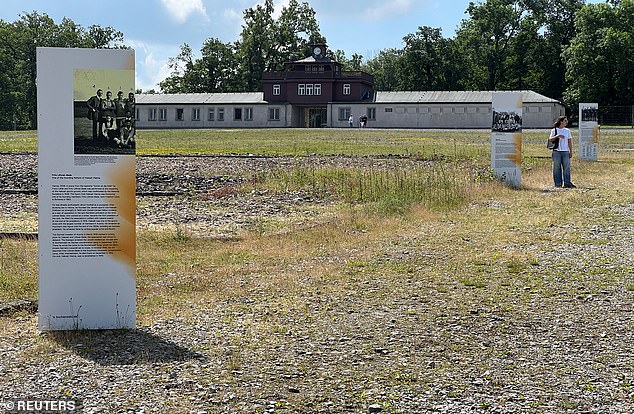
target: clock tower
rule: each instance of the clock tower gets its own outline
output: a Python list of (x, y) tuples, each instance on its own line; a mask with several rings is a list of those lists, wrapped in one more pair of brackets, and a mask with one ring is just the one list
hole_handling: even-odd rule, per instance
[[(296, 127), (318, 127), (330, 125), (334, 125), (333, 120), (329, 121), (329, 117), (343, 115), (331, 113), (328, 108), (332, 105), (342, 103), (346, 105), (356, 103), (371, 102), (374, 96), (372, 75), (360, 71), (345, 71), (340, 63), (327, 56), (328, 49), (326, 43), (312, 43), (308, 49), (309, 55), (302, 59), (290, 62), (285, 62), (283, 70), (272, 72), (264, 72), (261, 79), (264, 96), (264, 100), (271, 105), (287, 105), (285, 111), (290, 110), (291, 124)], [(344, 116), (347, 123), (348, 116)]]
[(312, 57), (317, 60), (322, 59), (326, 57), (326, 50), (327, 48), (325, 44), (313, 44), (312, 46), (311, 44), (311, 49)]

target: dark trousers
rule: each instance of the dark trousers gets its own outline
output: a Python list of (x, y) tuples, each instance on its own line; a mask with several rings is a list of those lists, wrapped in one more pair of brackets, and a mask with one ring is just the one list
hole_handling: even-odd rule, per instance
[(100, 123), (98, 120), (94, 119), (92, 121), (92, 136), (93, 140), (96, 140), (98, 137), (100, 133)]
[(552, 151), (553, 169), (553, 177), (554, 185), (558, 187), (571, 185), (570, 158), (570, 153), (567, 151), (563, 152), (554, 150)]

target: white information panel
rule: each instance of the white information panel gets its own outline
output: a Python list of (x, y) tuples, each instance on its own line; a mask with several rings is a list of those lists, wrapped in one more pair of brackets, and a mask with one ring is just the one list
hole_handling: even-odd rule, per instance
[(579, 103), (579, 139), (578, 154), (580, 160), (598, 161), (599, 128), (598, 119), (598, 103)]
[(37, 48), (38, 169), (39, 231), (39, 330), (104, 329), (134, 328), (136, 324), (135, 151), (135, 55), (133, 50)]
[(494, 92), (492, 99), (493, 117), (492, 124), (491, 147), (491, 163), (494, 174), (502, 179), (506, 183), (511, 186), (516, 188), (521, 186), (522, 140), (522, 98), (521, 94), (508, 92)]

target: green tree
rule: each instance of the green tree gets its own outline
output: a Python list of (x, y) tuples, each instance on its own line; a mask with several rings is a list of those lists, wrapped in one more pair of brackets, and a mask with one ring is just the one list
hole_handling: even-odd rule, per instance
[(82, 47), (91, 48), (111, 48), (116, 49), (127, 48), (123, 43), (124, 37), (123, 33), (110, 27), (104, 27), (96, 25), (90, 25), (86, 34), (84, 43)]
[(563, 57), (563, 52), (570, 44), (576, 33), (575, 25), (576, 14), (584, 5), (583, 0), (549, 0), (544, 3), (544, 7), (539, 20), (543, 34), (539, 39), (532, 44), (533, 63), (537, 65), (533, 73), (535, 84), (541, 86), (533, 89), (553, 98), (562, 99), (566, 87), (565, 76), (565, 65)]
[(262, 74), (266, 71), (273, 71), (282, 69), (284, 63), (304, 57), (310, 53), (309, 44), (325, 42), (325, 38), (319, 33), (319, 26), (313, 10), (308, 3), (300, 3), (296, 0), (290, 0), (288, 5), (283, 8), (279, 18), (275, 19), (273, 0), (265, 0), (264, 4), (244, 10), (244, 23), (237, 46), (237, 53), (244, 86), (247, 91), (260, 91)]
[(237, 66), (238, 62), (236, 50), (234, 45), (230, 43), (224, 43), (215, 38), (206, 40), (201, 50), (202, 57), (199, 63), (200, 69), (203, 73), (203, 81), (206, 91), (211, 92), (239, 92), (242, 86), (240, 82), (238, 69)]
[(569, 85), (564, 96), (570, 104), (585, 101), (596, 102), (606, 105), (620, 105), (634, 103), (634, 0), (623, 0), (610, 3), (590, 4), (583, 7), (577, 14), (577, 32), (569, 47), (564, 52), (566, 64), (566, 77)]
[(403, 90), (444, 90), (454, 89), (458, 86), (454, 75), (456, 71), (452, 68), (456, 66), (452, 40), (442, 37), (442, 29), (424, 26), (418, 28), (417, 32), (406, 35), (403, 39), (405, 46), (398, 62), (400, 77), (399, 88)]
[(287, 6), (282, 9), (281, 14), (277, 21), (277, 27), (278, 33), (274, 35), (274, 55), (275, 61), (268, 65), (267, 70), (279, 70), (283, 68), (284, 63), (301, 59), (311, 54), (310, 45), (317, 43), (325, 43), (326, 39), (320, 34), (319, 26), (314, 9), (306, 2), (300, 4), (297, 0), (290, 0)]
[(357, 53), (353, 53), (350, 58), (347, 57), (345, 51), (338, 49), (333, 51), (332, 50), (328, 50), (327, 54), (329, 58), (341, 64), (342, 70), (353, 71), (358, 71), (365, 70), (365, 66), (366, 64), (363, 59), (363, 56)]
[(244, 19), (245, 23), (241, 32), (240, 39), (237, 44), (240, 62), (240, 68), (244, 81), (244, 85), (247, 91), (255, 91), (259, 89), (262, 73), (266, 71), (267, 67), (266, 60), (272, 60), (275, 24), (273, 16), (274, 8), (272, 0), (265, 0), (264, 4), (248, 9), (244, 11)]
[(553, 66), (560, 62), (561, 59), (558, 54), (542, 56), (540, 54), (544, 41), (543, 37), (539, 35), (540, 24), (536, 19), (530, 18), (525, 18), (520, 24), (520, 29), (517, 35), (512, 41), (509, 47), (509, 53), (505, 60), (506, 70), (506, 76), (498, 82), (498, 89), (524, 90), (529, 89), (540, 91), (544, 88), (542, 81), (544, 70), (541, 65), (550, 60), (553, 61)]
[(16, 47), (15, 42), (17, 36), (11, 24), (0, 20), (0, 64), (2, 68), (0, 72), (0, 129), (5, 130), (24, 126), (27, 120), (22, 120), (23, 114), (22, 108), (24, 100), (24, 94), (18, 86), (16, 77), (19, 64), (23, 58), (23, 53)]
[(241, 90), (242, 86), (237, 67), (238, 62), (234, 45), (230, 43), (224, 43), (214, 37), (205, 41), (201, 49), (202, 57), (194, 60), (192, 48), (187, 44), (183, 44), (177, 57), (169, 59), (169, 65), (172, 70), (171, 75), (158, 84), (164, 93), (236, 92)]
[(394, 48), (381, 50), (377, 56), (367, 62), (363, 69), (374, 76), (374, 88), (379, 91), (392, 91), (399, 90), (400, 83), (399, 76), (399, 60), (402, 54), (402, 51)]
[(328, 57), (337, 62), (341, 64), (343, 69), (348, 71), (351, 65), (351, 60), (346, 57), (346, 54), (344, 50), (338, 49), (334, 50), (334, 51), (330, 49), (329, 48), (327, 53)]
[(479, 89), (494, 90), (504, 78), (507, 67), (506, 62), (510, 54), (514, 39), (518, 36), (523, 18), (527, 10), (525, 5), (513, 0), (487, 0), (483, 3), (478, 4), (471, 2), (467, 8), (468, 18), (461, 23), (456, 35), (460, 53), (467, 57), (469, 79), (466, 83), (473, 89)]
[(37, 118), (36, 113), (36, 47), (95, 47), (99, 48), (114, 47), (123, 47), (123, 34), (109, 27), (92, 26), (87, 30), (76, 24), (72, 20), (65, 18), (58, 25), (48, 15), (35, 12), (22, 15), (16, 22), (6, 22), (0, 19), (0, 65), (3, 69), (0, 75), (0, 129), (31, 129), (36, 127)]
[(200, 72), (194, 70), (194, 60), (192, 48), (186, 43), (180, 46), (180, 53), (176, 57), (168, 59), (168, 65), (172, 71), (171, 75), (158, 84), (164, 93), (193, 93), (200, 92), (201, 86)]
[(244, 22), (239, 39), (234, 43), (224, 43), (217, 39), (207, 39), (201, 50), (202, 58), (194, 59), (192, 49), (186, 44), (182, 46), (179, 55), (169, 60), (169, 64), (172, 71), (169, 77), (160, 83), (161, 90), (167, 93), (220, 92), (260, 91), (262, 74), (267, 71), (281, 70), (286, 62), (297, 60), (310, 54), (310, 43), (325, 43), (325, 39), (320, 33), (314, 10), (306, 3), (300, 3), (296, 0), (291, 0), (281, 11), (279, 17), (275, 17), (273, 0), (265, 0), (263, 4), (244, 10)]
[(353, 53), (349, 62), (347, 69), (353, 71), (358, 71), (362, 70), (363, 60), (363, 56), (359, 54), (355, 53)]

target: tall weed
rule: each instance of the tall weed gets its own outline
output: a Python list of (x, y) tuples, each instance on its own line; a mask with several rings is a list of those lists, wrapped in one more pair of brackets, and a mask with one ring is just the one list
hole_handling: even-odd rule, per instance
[(18, 298), (33, 297), (37, 296), (37, 243), (31, 240), (16, 240), (0, 239), (0, 300), (13, 300)]
[(303, 192), (319, 198), (337, 198), (351, 205), (364, 204), (376, 212), (387, 215), (406, 212), (415, 204), (422, 205), (433, 210), (442, 210), (454, 207), (462, 203), (466, 198), (470, 179), (456, 166), (442, 161), (436, 161), (411, 168), (397, 167), (391, 168), (363, 167), (332, 167), (297, 165), (289, 169), (276, 169), (259, 173), (251, 177), (249, 183), (250, 187), (278, 191)]

